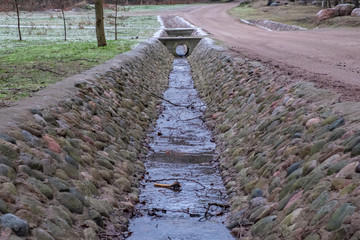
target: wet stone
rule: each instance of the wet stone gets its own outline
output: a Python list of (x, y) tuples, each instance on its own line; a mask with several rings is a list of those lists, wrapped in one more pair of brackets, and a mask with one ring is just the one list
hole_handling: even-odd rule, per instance
[(9, 227), (7, 228), (9, 228), (19, 236), (22, 237), (26, 237), (29, 233), (29, 228), (27, 222), (23, 220), (12, 214), (6, 214), (2, 216), (1, 215), (0, 220), (1, 224), (3, 228)]

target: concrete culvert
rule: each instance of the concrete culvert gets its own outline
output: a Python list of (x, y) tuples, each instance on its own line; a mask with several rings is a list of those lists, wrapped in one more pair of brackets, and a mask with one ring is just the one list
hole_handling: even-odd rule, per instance
[(187, 45), (186, 44), (182, 44), (177, 46), (175, 51), (176, 51), (177, 56), (181, 57), (185, 57), (188, 56), (189, 52), (189, 49)]

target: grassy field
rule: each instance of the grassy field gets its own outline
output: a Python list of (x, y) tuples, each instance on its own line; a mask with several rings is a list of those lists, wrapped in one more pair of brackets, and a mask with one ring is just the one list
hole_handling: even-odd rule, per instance
[(320, 11), (321, 7), (309, 4), (304, 6), (297, 3), (290, 2), (286, 5), (282, 5), (277, 7), (272, 7), (266, 6), (267, 1), (262, 0), (258, 1), (253, 1), (247, 4), (242, 4), (241, 6), (231, 9), (230, 12), (232, 15), (240, 19), (251, 20), (270, 20), (283, 23), (285, 24), (294, 25), (306, 28), (323, 27), (360, 27), (360, 18), (348, 17), (338, 17), (331, 19), (325, 21), (319, 25), (315, 23), (315, 17), (316, 13)]
[[(108, 43), (106, 47), (98, 48), (96, 43), (95, 22), (94, 11), (90, 5), (87, 10), (65, 12), (67, 23), (67, 42), (64, 41), (63, 21), (60, 12), (51, 11), (37, 12), (21, 12), (21, 28), (23, 41), (18, 41), (17, 23), (15, 13), (0, 13), (0, 107), (5, 106), (21, 98), (26, 97), (50, 84), (86, 70), (133, 48), (141, 41), (151, 37), (160, 27), (156, 16), (129, 16), (123, 19), (118, 26), (118, 40), (114, 42), (114, 11), (105, 9), (105, 29)], [(140, 7), (131, 7), (127, 13), (163, 9), (168, 6), (142, 6)], [(184, 7), (184, 5), (176, 5), (169, 8), (177, 8)]]
[[(108, 41), (108, 46), (100, 48), (96, 47), (96, 42), (92, 41), (76, 42), (53, 42), (45, 41), (40, 44), (28, 41), (19, 43), (14, 41), (7, 41), (8, 45), (14, 46), (13, 48), (7, 47), (0, 47), (0, 101), (12, 102), (24, 97), (26, 97), (50, 84), (88, 69), (96, 65), (100, 64), (122, 52), (129, 51), (137, 41), (133, 40), (119, 40), (117, 41)], [(7, 43), (2, 42), (2, 46)]]

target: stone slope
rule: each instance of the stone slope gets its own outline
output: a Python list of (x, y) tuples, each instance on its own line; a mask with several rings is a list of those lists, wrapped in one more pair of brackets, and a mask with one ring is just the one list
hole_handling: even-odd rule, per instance
[(289, 76), (283, 76), (269, 70), (263, 64), (237, 56), (233, 57), (223, 49), (203, 40), (190, 57), (195, 84), (202, 98), (207, 104), (206, 121), (213, 130), (218, 149), (223, 179), (229, 194), (232, 212), (229, 227), (239, 239), (327, 239), (357, 239), (360, 235), (360, 172), (359, 160), (360, 148), (360, 133), (359, 128), (360, 112), (359, 103), (344, 102), (339, 103), (337, 94), (314, 88), (311, 83), (301, 82), (284, 86), (280, 85)]
[(1, 239), (17, 239), (22, 236), (28, 239), (94, 239), (103, 238), (120, 239), (123, 231), (125, 231), (135, 203), (139, 201), (139, 183), (145, 170), (140, 158), (148, 151), (143, 145), (143, 140), (157, 116), (157, 106), (160, 102), (156, 94), (160, 95), (167, 85), (172, 59), (163, 45), (155, 39), (142, 44), (132, 51), (107, 62), (102, 71), (91, 71), (93, 76), (76, 82), (72, 95), (58, 102), (47, 103), (47, 107), (30, 109), (31, 114), (21, 114), (29, 117), (25, 122), (23, 117), (18, 126), (2, 128), (0, 136), (0, 207)]

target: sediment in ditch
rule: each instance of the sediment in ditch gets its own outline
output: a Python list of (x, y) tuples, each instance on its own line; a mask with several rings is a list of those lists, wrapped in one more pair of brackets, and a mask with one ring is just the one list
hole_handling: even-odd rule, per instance
[(202, 99), (208, 106), (205, 115), (206, 122), (211, 127), (216, 141), (223, 180), (230, 198), (231, 212), (229, 228), (240, 239), (335, 239), (357, 239), (360, 235), (360, 181), (359, 155), (360, 151), (360, 133), (359, 128), (360, 112), (359, 103), (349, 102), (339, 102), (336, 94), (323, 90), (314, 88), (312, 84), (307, 82), (300, 82), (285, 86), (280, 84), (289, 77), (273, 72), (261, 63), (238, 56), (233, 57), (231, 53), (203, 39), (189, 58), (193, 73), (195, 85)]
[(155, 39), (139, 45), (135, 50), (117, 57), (91, 70), (87, 73), (73, 77), (51, 87), (67, 93), (60, 93), (55, 99), (51, 96), (42, 97), (48, 93), (48, 89), (39, 92), (33, 104), (26, 103), (26, 99), (13, 107), (1, 110), (3, 114), (9, 113), (9, 117), (2, 122), (0, 138), (0, 232), (1, 239), (17, 239), (21, 237), (28, 239), (120, 239), (127, 226), (129, 218), (139, 195), (139, 182), (145, 170), (141, 157), (147, 155), (147, 148), (142, 144), (147, 132), (157, 118), (158, 105), (161, 101), (158, 97), (166, 88), (173, 58), (162, 44)]

